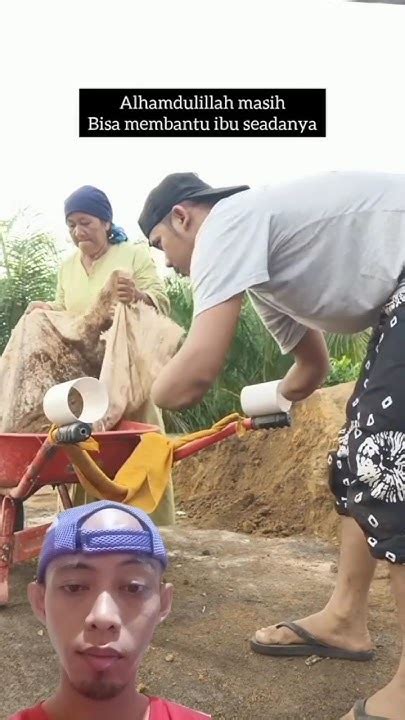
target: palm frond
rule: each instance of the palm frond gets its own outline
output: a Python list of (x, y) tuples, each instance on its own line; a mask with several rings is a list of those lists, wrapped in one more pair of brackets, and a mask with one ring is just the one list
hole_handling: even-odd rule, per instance
[(30, 302), (34, 300), (50, 300), (54, 297), (59, 259), (54, 240), (50, 234), (38, 228), (38, 217), (25, 209), (9, 220), (0, 221), (0, 352), (2, 352), (14, 327)]

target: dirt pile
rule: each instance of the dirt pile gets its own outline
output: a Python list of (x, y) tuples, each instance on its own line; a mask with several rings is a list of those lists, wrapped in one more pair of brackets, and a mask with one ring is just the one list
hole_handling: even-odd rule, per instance
[(351, 382), (318, 391), (309, 400), (293, 408), (293, 427), (279, 430), (251, 432), (241, 439), (235, 437), (178, 463), (174, 470), (174, 480), (178, 505), (195, 525), (202, 528), (217, 528), (256, 534), (285, 536), (307, 532), (328, 540), (335, 540), (338, 526), (338, 518), (333, 507), (333, 500), (328, 488), (327, 452), (336, 445), (337, 434), (344, 420), (345, 405), (353, 386)]

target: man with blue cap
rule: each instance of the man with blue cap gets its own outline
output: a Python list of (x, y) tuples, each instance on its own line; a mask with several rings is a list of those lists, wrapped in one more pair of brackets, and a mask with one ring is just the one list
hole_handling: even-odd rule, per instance
[(139, 509), (107, 501), (101, 501), (65, 511), (59, 515), (46, 534), (39, 561), (37, 580), (29, 585), (28, 594), (35, 615), (46, 628), (61, 667), (60, 681), (55, 693), (37, 706), (18, 713), (8, 720), (86, 720), (95, 717), (105, 720), (188, 720), (208, 720), (209, 716), (168, 701), (139, 693), (136, 688), (136, 680), (142, 658), (151, 642), (155, 629), (170, 614), (173, 589), (162, 577), (168, 563), (167, 552), (160, 533), (148, 516)]

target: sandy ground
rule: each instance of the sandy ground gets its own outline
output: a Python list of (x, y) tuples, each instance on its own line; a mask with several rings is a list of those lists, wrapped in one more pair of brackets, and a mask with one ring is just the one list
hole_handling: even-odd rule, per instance
[[(305, 659), (274, 659), (258, 656), (250, 652), (248, 639), (257, 627), (282, 619), (294, 619), (322, 606), (333, 586), (336, 569), (334, 548), (308, 536), (269, 538), (212, 529), (207, 530), (188, 527), (186, 518), (182, 518), (179, 527), (164, 532), (171, 555), (171, 567), (168, 577), (175, 585), (175, 601), (172, 616), (159, 629), (144, 661), (139, 681), (148, 693), (159, 694), (211, 713), (218, 720), (337, 720), (352, 704), (356, 698), (365, 696), (388, 679), (395, 666), (399, 654), (394, 609), (383, 567), (374, 583), (371, 595), (371, 626), (378, 650), (376, 661), (362, 664), (328, 660), (307, 664)], [(47, 696), (57, 681), (57, 663), (46, 634), (33, 617), (27, 603), (25, 588), (34, 575), (35, 564), (31, 563), (14, 569), (11, 601), (8, 607), (0, 608), (1, 656), (2, 675), (0, 720), (5, 720), (11, 712)], [(35, 497), (28, 512), (30, 523), (45, 518), (54, 504), (54, 499), (42, 494)]]

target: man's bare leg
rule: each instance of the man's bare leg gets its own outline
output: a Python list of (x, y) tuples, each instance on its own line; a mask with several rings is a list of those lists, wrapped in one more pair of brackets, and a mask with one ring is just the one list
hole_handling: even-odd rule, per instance
[[(327, 643), (353, 651), (370, 651), (373, 646), (367, 627), (368, 603), (368, 595), (376, 564), (370, 553), (365, 537), (356, 521), (348, 517), (342, 517), (341, 538), (341, 547), (337, 580), (332, 596), (323, 610), (296, 622), (300, 626)], [(293, 644), (304, 642), (295, 633), (285, 627), (277, 629), (274, 625), (257, 631), (254, 638), (259, 642), (269, 644)]]
[[(397, 671), (393, 678), (385, 687), (380, 690), (367, 701), (366, 708), (367, 713), (372, 716), (377, 716), (391, 720), (403, 720), (404, 716), (405, 700), (405, 566), (397, 565), (391, 567), (391, 579), (393, 592), (397, 603), (399, 620), (402, 634), (403, 648), (399, 666)], [(344, 716), (343, 720), (353, 720), (354, 715), (352, 710), (349, 714)]]

